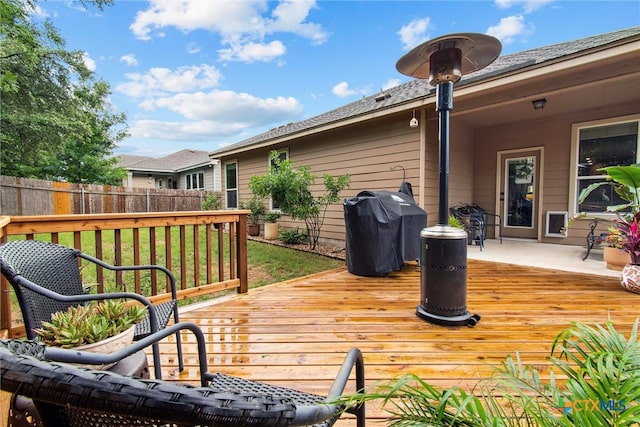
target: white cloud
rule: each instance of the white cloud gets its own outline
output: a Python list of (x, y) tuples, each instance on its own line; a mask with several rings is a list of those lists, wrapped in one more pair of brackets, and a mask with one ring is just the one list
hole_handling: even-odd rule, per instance
[(430, 38), (428, 32), (430, 28), (430, 17), (426, 17), (421, 19), (416, 19), (401, 28), (397, 33), (400, 37), (403, 49), (409, 50)]
[(233, 123), (222, 123), (210, 121), (184, 122), (165, 122), (157, 120), (138, 120), (129, 128), (129, 132), (132, 138), (137, 138), (178, 141), (197, 141), (210, 140), (235, 134), (239, 132), (244, 128), (241, 125)]
[(332, 88), (332, 93), (341, 98), (348, 97), (357, 94), (357, 91), (350, 89), (347, 82), (340, 82)]
[(187, 45), (187, 53), (191, 54), (195, 54), (200, 52), (201, 50), (200, 46), (199, 46), (195, 43), (192, 42)]
[(530, 13), (540, 8), (553, 1), (554, 0), (495, 0), (496, 7), (503, 9), (507, 9), (516, 6), (522, 6), (524, 13)]
[(294, 98), (279, 97), (262, 99), (245, 93), (215, 90), (210, 92), (185, 93), (146, 101), (154, 109), (165, 109), (179, 114), (186, 119), (182, 121), (168, 121), (141, 119), (135, 120), (129, 131), (132, 138), (180, 141), (210, 141), (226, 137), (238, 137), (253, 128), (270, 126), (274, 123), (285, 123), (298, 120), (302, 112), (302, 105)]
[(82, 59), (85, 65), (90, 71), (94, 72), (96, 69), (96, 64), (95, 60), (93, 60), (87, 52), (83, 52), (82, 57)]
[(273, 10), (272, 15), (276, 19), (271, 22), (269, 28), (269, 32), (292, 32), (302, 36), (311, 40), (316, 44), (321, 44), (325, 42), (329, 35), (320, 24), (310, 23), (305, 21), (311, 9), (315, 7), (315, 0), (302, 0), (298, 1), (287, 0), (283, 1)]
[(273, 4), (264, 0), (220, 1), (184, 0), (180, 1), (170, 0), (150, 0), (148, 9), (138, 12), (130, 28), (137, 38), (147, 40), (157, 35), (162, 29), (173, 27), (185, 32), (202, 30), (221, 34), (223, 44), (231, 46), (219, 52), (226, 60), (257, 61), (264, 61), (273, 59), (284, 54), (286, 50), (281, 41), (265, 41), (267, 37), (277, 33), (292, 33), (311, 40), (315, 44), (323, 43), (329, 37), (321, 25), (306, 21), (311, 9), (315, 7), (315, 0), (294, 1), (290, 0), (282, 0), (270, 11), (269, 7)]
[(227, 61), (239, 61), (251, 63), (257, 61), (268, 62), (275, 58), (282, 56), (287, 50), (281, 41), (273, 41), (267, 44), (259, 43), (232, 44), (232, 47), (227, 49), (221, 49), (218, 51), (221, 59)]
[(121, 83), (116, 86), (116, 90), (132, 97), (157, 96), (163, 96), (169, 93), (191, 92), (193, 91), (211, 88), (218, 86), (222, 77), (220, 72), (213, 66), (203, 64), (199, 66), (189, 66), (181, 67), (174, 71), (167, 68), (151, 68), (145, 73), (130, 73), (126, 74), (128, 81)]
[(138, 61), (134, 54), (126, 54), (128, 55), (123, 55), (120, 59), (120, 61), (130, 66), (134, 66), (134, 67), (138, 65)]
[(496, 37), (504, 44), (511, 44), (517, 36), (525, 36), (533, 33), (533, 27), (530, 25), (525, 25), (524, 17), (522, 15), (518, 16), (511, 16), (501, 19), (498, 25), (489, 27), (486, 34)]
[(215, 121), (222, 124), (229, 123), (240, 123), (246, 127), (259, 126), (275, 122), (290, 121), (298, 118), (302, 111), (302, 107), (298, 100), (292, 97), (259, 98), (249, 94), (230, 91), (223, 91), (216, 90), (208, 92), (182, 93), (169, 97), (153, 99), (152, 104), (155, 108), (163, 108), (180, 114), (186, 118), (193, 120), (204, 120)]
[(382, 86), (382, 90), (386, 90), (397, 86), (402, 83), (400, 79), (390, 79)]
[(332, 93), (337, 96), (341, 98), (345, 98), (351, 96), (357, 95), (361, 95), (365, 96), (371, 93), (371, 87), (364, 87), (356, 89), (350, 88), (347, 82), (343, 81), (335, 85), (332, 89)]

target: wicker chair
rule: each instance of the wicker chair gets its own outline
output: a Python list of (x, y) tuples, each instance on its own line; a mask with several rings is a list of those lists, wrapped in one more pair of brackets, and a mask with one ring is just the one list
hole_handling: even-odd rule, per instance
[[(310, 394), (220, 374), (207, 373), (204, 335), (195, 324), (181, 323), (169, 327), (134, 344), (129, 348), (110, 355), (91, 355), (75, 351), (45, 347), (33, 341), (0, 340), (0, 355), (1, 389), (13, 393), (12, 406), (19, 399), (29, 401), (29, 413), (21, 412), (20, 420), (10, 420), (12, 425), (89, 427), (97, 425), (108, 426), (169, 425), (174, 426), (332, 426), (346, 408), (333, 402), (342, 394), (354, 368), (357, 391), (364, 389), (364, 368), (361, 352), (354, 348), (348, 353), (327, 397)], [(65, 363), (47, 361), (52, 358), (69, 362), (106, 362), (120, 359), (179, 329), (190, 329), (197, 337), (202, 386), (198, 387), (172, 382), (125, 377), (111, 372), (82, 369)], [(357, 414), (357, 427), (365, 427), (364, 405), (345, 410)]]
[[(73, 248), (35, 240), (17, 240), (0, 245), (0, 269), (2, 273), (12, 285), (22, 312), (27, 338), (34, 340), (36, 336), (33, 330), (40, 327), (43, 321), (50, 321), (53, 313), (66, 310), (71, 306), (78, 305), (93, 300), (124, 298), (137, 300), (148, 307), (150, 313), (145, 320), (137, 324), (133, 340), (139, 340), (166, 327), (173, 314), (174, 323), (179, 323), (175, 278), (169, 270), (161, 266), (151, 265), (125, 266), (113, 266)], [(112, 271), (156, 270), (166, 274), (170, 281), (172, 299), (165, 303), (153, 305), (144, 297), (134, 293), (116, 292), (105, 294), (94, 294), (86, 293), (80, 270), (80, 260), (85, 260)], [(161, 379), (158, 345), (154, 343), (153, 352), (156, 378)], [(180, 372), (184, 369), (180, 335), (176, 334), (176, 339)]]

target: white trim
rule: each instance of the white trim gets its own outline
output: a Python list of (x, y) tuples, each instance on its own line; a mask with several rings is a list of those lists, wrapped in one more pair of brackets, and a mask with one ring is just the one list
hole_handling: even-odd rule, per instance
[[(640, 162), (640, 113), (630, 115), (600, 119), (591, 121), (573, 123), (571, 127), (571, 144), (570, 161), (569, 180), (568, 211), (573, 218), (580, 213), (577, 210), (577, 191), (578, 173), (577, 169), (579, 153), (578, 150), (579, 134), (581, 129), (614, 125), (627, 122), (637, 121), (639, 130), (638, 135), (636, 158), (636, 162)], [(589, 212), (589, 216), (606, 219), (610, 219), (616, 214), (610, 213)]]
[[(552, 237), (567, 238), (566, 233), (563, 233), (562, 230), (566, 230), (568, 226), (568, 211), (546, 211), (545, 233), (545, 237)], [(558, 215), (556, 216), (563, 215), (563, 225), (560, 230), (556, 233), (557, 232), (550, 232), (549, 228), (550, 222), (550, 217), (553, 215)]]
[(494, 211), (500, 213), (503, 224), (503, 234), (506, 227), (507, 218), (504, 213), (500, 208), (501, 201), (504, 202), (501, 198), (500, 190), (501, 186), (501, 181), (500, 177), (502, 164), (501, 159), (503, 155), (515, 154), (523, 152), (534, 152), (540, 162), (537, 166), (539, 171), (538, 184), (538, 194), (537, 196), (539, 209), (537, 210), (537, 214), (534, 220), (537, 224), (537, 240), (542, 241), (542, 224), (544, 192), (544, 184), (545, 146), (533, 146), (528, 147), (504, 150), (498, 150), (496, 153), (496, 177), (495, 181), (496, 185), (495, 194), (495, 198), (496, 202)]
[[(239, 205), (239, 163), (237, 159), (233, 159), (224, 162), (223, 170), (224, 188), (224, 209), (238, 209)], [(231, 164), (236, 164), (236, 185), (235, 189), (236, 193), (236, 198), (237, 206), (230, 208), (227, 204), (227, 200), (228, 200), (227, 196), (229, 189), (227, 185), (227, 166)]]

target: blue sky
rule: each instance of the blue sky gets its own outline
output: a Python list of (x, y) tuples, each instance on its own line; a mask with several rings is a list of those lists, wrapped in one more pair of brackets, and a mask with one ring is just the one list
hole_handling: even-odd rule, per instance
[(185, 148), (212, 151), (284, 124), (309, 118), (410, 80), (395, 70), (396, 61), (413, 47), (429, 39), (452, 33), (473, 32), (493, 35), (501, 41), (505, 54), (640, 25), (640, 4), (639, 0), (619, 1), (484, 0), (466, 1), (389, 1), (139, 0), (116, 0), (116, 4), (100, 11), (92, 7), (82, 8), (77, 2), (49, 0), (38, 2), (38, 15), (49, 17), (66, 41), (68, 50), (85, 50), (87, 64), (111, 86), (114, 112), (126, 112), (130, 136), (117, 147), (116, 154), (162, 156)]

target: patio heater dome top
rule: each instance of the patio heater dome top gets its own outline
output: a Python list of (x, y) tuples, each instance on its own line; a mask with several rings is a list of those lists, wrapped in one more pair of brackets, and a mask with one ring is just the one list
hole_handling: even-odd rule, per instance
[(443, 36), (424, 42), (411, 50), (397, 61), (396, 68), (400, 73), (416, 78), (429, 79), (429, 83), (433, 85), (446, 81), (458, 81), (464, 75), (482, 69), (494, 61), (501, 52), (502, 46), (499, 40), (491, 36), (477, 33), (457, 33)]

